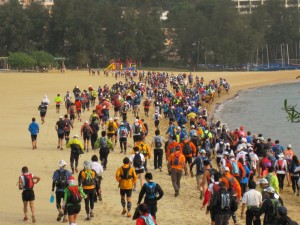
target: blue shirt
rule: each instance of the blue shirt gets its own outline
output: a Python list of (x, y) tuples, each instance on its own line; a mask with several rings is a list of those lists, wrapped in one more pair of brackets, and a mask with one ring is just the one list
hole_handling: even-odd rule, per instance
[[(54, 182), (58, 180), (59, 179), (59, 175), (58, 171), (66, 171), (66, 175), (67, 179), (71, 176), (71, 174), (68, 170), (62, 169), (58, 169), (60, 170), (56, 170), (54, 173), (52, 178)], [(63, 192), (64, 190), (64, 188), (57, 188), (56, 186), (56, 192)]]
[(29, 125), (28, 129), (32, 136), (33, 135), (37, 135), (39, 132), (39, 125), (35, 122), (34, 121)]
[(249, 167), (244, 165), (245, 172), (246, 174), (244, 178), (240, 181), (240, 183), (247, 184), (249, 180), (248, 178), (250, 173), (250, 169), (248, 168)]

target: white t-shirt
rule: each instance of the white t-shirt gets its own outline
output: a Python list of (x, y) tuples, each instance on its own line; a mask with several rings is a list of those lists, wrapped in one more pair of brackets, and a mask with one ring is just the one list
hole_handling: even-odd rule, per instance
[[(142, 163), (141, 167), (138, 168), (134, 167), (135, 170), (139, 170), (144, 169), (144, 165), (145, 159), (143, 154), (139, 153), (138, 154), (140, 155)], [(135, 153), (131, 155), (129, 159), (130, 159), (130, 161), (132, 164), (133, 166), (133, 161), (136, 154)]]
[(257, 163), (259, 160), (258, 156), (254, 153), (250, 153), (249, 155), (251, 159), (252, 164), (252, 168), (255, 169), (256, 169), (257, 165)]
[(246, 204), (248, 206), (259, 206), (262, 202), (262, 194), (258, 191), (255, 190), (255, 189), (251, 189), (245, 193), (242, 199), (242, 203)]
[(92, 162), (91, 165), (92, 165), (92, 169), (95, 170), (98, 175), (101, 175), (99, 174), (103, 173), (103, 166), (97, 162)]

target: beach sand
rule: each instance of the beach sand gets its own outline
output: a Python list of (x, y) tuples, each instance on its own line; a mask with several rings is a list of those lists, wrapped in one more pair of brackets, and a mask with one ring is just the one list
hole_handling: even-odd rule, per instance
[[(62, 74), (56, 72), (42, 73), (0, 73), (2, 100), (2, 109), (0, 113), (0, 122), (2, 128), (0, 132), (1, 140), (1, 158), (0, 168), (2, 172), (0, 216), (1, 225), (23, 224), (23, 217), (21, 193), (16, 184), (22, 167), (26, 165), (33, 174), (41, 177), (41, 181), (34, 188), (36, 197), (35, 201), (37, 224), (48, 225), (57, 224), (56, 220), (57, 212), (55, 205), (48, 202), (51, 194), (52, 174), (58, 168), (58, 161), (64, 159), (68, 162), (67, 169), (69, 169), (69, 150), (65, 149), (61, 151), (56, 149), (57, 143), (57, 136), (54, 128), (59, 116), (67, 113), (63, 106), (60, 114), (56, 114), (53, 102), (55, 96), (59, 93), (64, 96), (67, 90), (72, 91), (76, 84), (81, 90), (86, 89), (90, 84), (95, 88), (106, 83), (112, 84), (116, 81), (113, 77), (96, 76), (89, 76), (87, 71), (68, 71)], [(157, 220), (159, 225), (176, 224), (210, 224), (209, 216), (205, 215), (205, 210), (200, 210), (202, 203), (199, 199), (199, 194), (196, 188), (196, 180), (189, 177), (182, 177), (181, 195), (174, 199), (174, 192), (171, 184), (171, 180), (167, 173), (164, 158), (163, 172), (153, 171), (153, 160), (149, 167), (154, 176), (154, 180), (160, 184), (165, 193), (164, 197), (159, 201), (158, 206)], [(121, 216), (121, 208), (119, 191), (115, 176), (116, 169), (121, 166), (124, 155), (119, 154), (119, 147), (116, 147), (114, 152), (109, 155), (108, 168), (103, 175), (104, 179), (102, 185), (103, 201), (95, 205), (95, 217), (89, 222), (84, 221), (85, 216), (84, 203), (76, 224), (95, 224), (99, 225), (136, 224), (132, 220)], [(215, 99), (214, 105), (219, 104), (229, 98), (233, 97), (239, 90), (278, 83), (291, 82), (296, 82), (295, 78), (299, 75), (300, 71), (280, 71), (278, 72), (205, 72), (197, 74), (204, 77), (206, 84), (209, 79), (218, 79), (222, 77), (228, 80), (231, 86), (230, 93)], [(296, 213), (300, 202), (300, 197), (293, 196), (290, 188), (285, 188), (282, 197), (291, 217), (296, 221), (300, 221), (300, 215)], [(27, 129), (32, 117), (36, 117), (40, 127), (40, 132), (36, 151), (32, 150), (30, 136)], [(38, 106), (46, 93), (51, 101), (46, 117), (46, 123), (42, 125), (40, 121)], [(89, 160), (95, 152), (91, 151), (81, 156), (79, 169), (83, 168), (83, 160)], [(151, 119), (145, 120), (149, 123), (150, 131), (147, 140), (149, 144), (154, 132), (154, 123)], [(76, 120), (74, 128), (70, 135), (79, 134), (81, 123)], [(135, 207), (139, 192), (134, 192), (132, 199), (133, 211)], [(162, 121), (160, 129), (163, 133), (167, 128), (167, 121)], [(90, 112), (85, 112), (82, 116), (84, 120), (88, 119)], [(133, 123), (133, 115), (129, 114), (129, 122)], [(245, 224), (245, 220), (240, 220), (239, 224)], [(240, 208), (236, 215), (240, 216)], [(131, 139), (128, 146), (132, 146)]]

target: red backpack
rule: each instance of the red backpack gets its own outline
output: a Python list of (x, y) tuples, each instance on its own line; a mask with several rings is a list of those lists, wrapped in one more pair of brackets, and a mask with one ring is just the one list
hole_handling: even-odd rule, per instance
[(23, 188), (26, 190), (33, 190), (34, 184), (33, 178), (32, 174), (28, 173), (29, 174), (23, 175), (24, 179), (24, 184)]

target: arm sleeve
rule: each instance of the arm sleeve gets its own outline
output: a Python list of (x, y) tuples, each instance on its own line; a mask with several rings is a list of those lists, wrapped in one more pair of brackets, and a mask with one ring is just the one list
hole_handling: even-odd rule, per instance
[(163, 197), (164, 193), (162, 189), (159, 184), (156, 185), (157, 191), (157, 192), (159, 195), (156, 199), (157, 201), (161, 199)]
[(192, 163), (190, 167), (190, 171), (192, 171), (193, 168), (196, 163), (197, 159), (198, 161), (198, 156)]
[(144, 195), (146, 192), (146, 186), (145, 183), (141, 189), (140, 194), (139, 192), (138, 204), (140, 204), (142, 200)]

